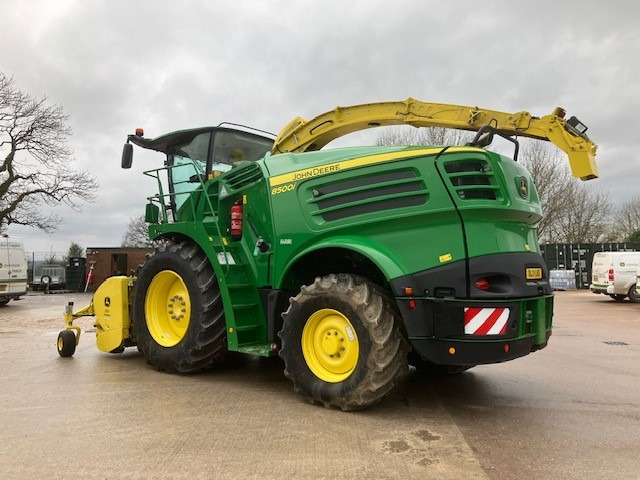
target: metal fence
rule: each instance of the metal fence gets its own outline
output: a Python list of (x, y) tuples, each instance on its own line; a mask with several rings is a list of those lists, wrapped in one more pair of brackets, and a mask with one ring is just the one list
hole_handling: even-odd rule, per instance
[(574, 270), (575, 274), (575, 284), (577, 288), (589, 288), (591, 278), (593, 257), (595, 253), (606, 251), (640, 251), (640, 243), (569, 243), (561, 244), (558, 243), (554, 244), (547, 244), (541, 245), (542, 255), (549, 270)]
[(51, 289), (64, 289), (68, 290), (79, 291), (83, 289), (86, 276), (86, 262), (84, 258), (67, 258), (67, 252), (26, 252), (28, 271), (27, 276), (29, 285), (35, 290), (48, 288)]

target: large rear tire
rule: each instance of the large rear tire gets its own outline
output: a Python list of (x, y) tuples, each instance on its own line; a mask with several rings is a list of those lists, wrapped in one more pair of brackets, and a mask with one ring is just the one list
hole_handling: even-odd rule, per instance
[(285, 363), (285, 375), (293, 381), (295, 390), (307, 397), (313, 403), (320, 403), (327, 407), (337, 407), (347, 411), (365, 408), (379, 401), (392, 392), (408, 372), (407, 354), (410, 347), (400, 331), (399, 315), (395, 304), (381, 289), (362, 277), (346, 274), (333, 274), (316, 280), (311, 286), (303, 286), (299, 294), (290, 300), (290, 306), (283, 316), (283, 328), (279, 335), (282, 341), (280, 355)]
[(138, 275), (134, 297), (133, 326), (139, 349), (144, 355), (149, 364), (160, 370), (183, 373), (199, 371), (221, 361), (226, 351), (226, 331), (223, 305), (215, 273), (206, 255), (196, 244), (190, 241), (176, 243), (169, 241), (160, 246), (141, 268)]

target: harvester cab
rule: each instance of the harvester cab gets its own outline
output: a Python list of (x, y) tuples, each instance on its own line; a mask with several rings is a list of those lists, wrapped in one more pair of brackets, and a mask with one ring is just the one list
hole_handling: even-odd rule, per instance
[[(175, 132), (148, 140), (141, 131), (129, 136), (122, 157), (123, 168), (132, 165), (132, 144), (164, 154), (164, 166), (144, 172), (157, 181), (158, 193), (149, 197), (145, 217), (158, 248), (134, 277), (112, 277), (97, 289), (92, 306), (78, 312), (66, 311), (67, 329), (59, 335), (58, 350), (63, 357), (71, 355), (79, 338), (73, 331), (76, 316), (95, 314), (99, 349), (116, 353), (135, 344), (152, 366), (170, 372), (193, 372), (218, 363), (227, 350), (262, 356), (280, 355), (297, 390), (314, 402), (347, 410), (363, 408), (382, 399), (401, 381), (410, 364), (432, 372), (457, 373), (477, 365), (511, 360), (546, 347), (552, 328), (553, 296), (535, 232), (542, 213), (531, 175), (520, 163), (484, 149), (497, 134), (511, 141), (520, 136), (550, 141), (568, 155), (573, 175), (585, 181), (598, 176), (595, 160), (596, 146), (586, 135), (586, 126), (559, 108), (541, 119), (524, 112), (509, 114), (481, 108), (408, 101), (379, 103), (334, 109), (309, 121), (296, 117), (274, 139), (260, 132), (217, 126)], [(397, 146), (320, 149), (332, 140), (351, 132), (384, 125), (454, 128), (478, 132), (472, 143), (464, 146)]]

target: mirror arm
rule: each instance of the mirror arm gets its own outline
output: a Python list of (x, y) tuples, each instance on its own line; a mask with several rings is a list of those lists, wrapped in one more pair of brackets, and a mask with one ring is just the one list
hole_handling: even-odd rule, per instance
[(479, 146), (484, 147), (488, 146), (491, 142), (485, 143), (487, 144), (482, 144), (483, 136), (487, 134), (488, 131), (491, 136), (496, 134), (514, 144), (514, 151), (513, 160), (517, 162), (518, 158), (519, 150), (519, 143), (517, 139), (513, 137), (496, 130), (492, 125), (486, 124), (481, 127), (477, 132), (474, 138), (468, 145), (471, 146)]

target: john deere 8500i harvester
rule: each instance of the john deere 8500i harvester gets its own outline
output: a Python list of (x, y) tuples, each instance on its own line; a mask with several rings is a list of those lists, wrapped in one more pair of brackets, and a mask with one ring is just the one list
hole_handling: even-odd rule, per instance
[[(140, 130), (129, 136), (123, 154), (123, 168), (131, 166), (132, 144), (163, 153), (164, 166), (144, 172), (157, 180), (158, 193), (150, 198), (145, 210), (151, 238), (159, 243), (156, 251), (134, 277), (111, 277), (98, 289), (91, 305), (74, 313), (70, 305), (66, 314), (67, 327), (57, 339), (61, 356), (72, 356), (79, 338), (72, 321), (80, 315), (96, 315), (98, 348), (109, 353), (136, 345), (150, 364), (168, 372), (195, 372), (219, 362), (227, 351), (266, 356), (279, 354), (296, 389), (312, 401), (349, 410), (363, 408), (385, 397), (401, 380), (411, 364), (434, 372), (455, 373), (476, 365), (512, 360), (545, 347), (552, 331), (553, 297), (535, 231), (542, 214), (530, 173), (517, 161), (517, 136), (548, 140), (567, 153), (574, 176), (585, 180), (597, 177), (594, 145), (585, 134), (586, 127), (574, 117), (567, 120), (561, 108), (539, 119), (526, 112), (511, 114), (471, 107), (409, 101), (371, 104), (335, 109), (309, 121), (297, 117), (274, 139), (261, 133), (223, 126), (177, 131), (151, 140)], [(420, 127), (447, 127), (478, 132), (468, 146), (420, 146), (320, 149), (343, 134), (373, 127), (404, 124)], [(496, 134), (516, 143), (514, 160), (484, 149)]]

